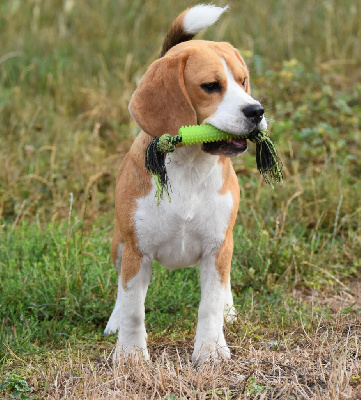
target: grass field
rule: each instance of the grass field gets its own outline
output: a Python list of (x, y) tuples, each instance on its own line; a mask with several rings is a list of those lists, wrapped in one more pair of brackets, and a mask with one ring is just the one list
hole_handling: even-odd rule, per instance
[(157, 58), (167, 28), (176, 15), (191, 4), (182, 0), (171, 6), (163, 0), (126, 2), (122, 0), (85, 1), (3, 0), (0, 7), (0, 399), (107, 399), (120, 398), (203, 399), (270, 398), (295, 399), (361, 399), (361, 146), (361, 2), (346, 0), (233, 1), (231, 9), (215, 26), (198, 36), (211, 40), (228, 40), (241, 51), (250, 69), (253, 93), (265, 106), (274, 140), (283, 163), (285, 182), (272, 191), (262, 180), (255, 167), (254, 149), (233, 161), (241, 184), (241, 201), (236, 228), (232, 273), (233, 290), (238, 314), (237, 322), (225, 328), (232, 353), (231, 361), (194, 368), (190, 363), (200, 292), (197, 268), (169, 272), (156, 263), (146, 301), (146, 324), (149, 335), (150, 362), (113, 366), (110, 357), (117, 337), (101, 335), (115, 302), (117, 273), (111, 264), (109, 253), (113, 219), (115, 177), (122, 159), (138, 131), (127, 111), (128, 100), (148, 65)]

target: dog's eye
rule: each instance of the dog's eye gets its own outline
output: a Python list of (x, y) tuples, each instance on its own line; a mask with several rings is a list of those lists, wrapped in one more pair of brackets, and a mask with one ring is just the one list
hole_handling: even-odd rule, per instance
[(244, 78), (244, 82), (243, 80), (242, 85), (244, 87), (246, 87), (246, 82), (247, 78)]
[(200, 85), (202, 89), (208, 93), (221, 92), (222, 90), (222, 88), (218, 81), (214, 81), (216, 82), (211, 82), (202, 84)]

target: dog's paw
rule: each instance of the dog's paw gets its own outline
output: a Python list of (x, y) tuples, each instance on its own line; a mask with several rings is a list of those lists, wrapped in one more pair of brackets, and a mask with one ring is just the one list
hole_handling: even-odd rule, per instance
[(120, 318), (113, 312), (108, 322), (104, 331), (105, 336), (106, 335), (109, 335), (115, 333), (119, 330), (120, 326)]
[(113, 359), (117, 361), (122, 360), (126, 361), (130, 358), (134, 360), (141, 360), (139, 359), (149, 360), (149, 354), (147, 349), (147, 345), (146, 341), (147, 335), (145, 330), (127, 332), (124, 329), (120, 329), (117, 343), (114, 352)]
[(232, 306), (224, 310), (224, 318), (226, 323), (229, 324), (230, 324), (236, 321), (237, 319), (237, 312), (234, 306)]
[(198, 366), (207, 362), (214, 361), (222, 359), (231, 359), (231, 354), (229, 349), (225, 342), (221, 344), (222, 343), (214, 342), (203, 342), (201, 346), (198, 347), (196, 343), (192, 356), (192, 361), (195, 366)]
[(142, 348), (135, 346), (128, 347), (124, 347), (124, 345), (120, 344), (118, 340), (113, 356), (113, 361), (118, 362), (122, 361), (126, 362), (130, 360), (137, 361), (143, 360), (148, 361), (149, 359), (149, 353), (147, 349), (147, 347)]

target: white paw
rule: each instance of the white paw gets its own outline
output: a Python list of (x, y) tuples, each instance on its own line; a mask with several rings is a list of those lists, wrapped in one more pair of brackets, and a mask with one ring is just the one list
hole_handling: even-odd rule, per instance
[(225, 342), (221, 343), (213, 341), (210, 342), (203, 342), (201, 346), (195, 345), (194, 351), (192, 355), (192, 360), (193, 364), (197, 366), (202, 364), (208, 362), (221, 359), (231, 359), (231, 354), (229, 349)]
[(119, 360), (124, 359), (125, 361), (130, 358), (137, 360), (142, 358), (149, 361), (149, 355), (146, 342), (147, 335), (145, 331), (134, 332), (128, 332), (126, 333), (120, 329), (118, 339), (114, 353), (114, 360)]
[(104, 331), (105, 336), (106, 335), (109, 335), (115, 333), (119, 330), (120, 326), (120, 318), (118, 317), (119, 313), (116, 313), (113, 311)]
[(116, 361), (124, 360), (125, 362), (129, 360), (130, 359), (137, 361), (143, 359), (147, 361), (149, 360), (149, 353), (146, 346), (142, 348), (141, 348), (137, 346), (132, 346), (124, 347), (124, 345), (120, 344), (119, 341), (118, 341), (114, 351), (113, 360)]
[(232, 306), (224, 310), (224, 316), (226, 323), (230, 324), (231, 323), (235, 322), (237, 319), (237, 312), (234, 306)]

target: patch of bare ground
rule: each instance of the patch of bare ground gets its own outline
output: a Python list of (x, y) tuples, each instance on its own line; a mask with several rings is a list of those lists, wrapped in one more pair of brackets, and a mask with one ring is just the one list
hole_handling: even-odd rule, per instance
[[(321, 317), (312, 322), (306, 330), (303, 321), (291, 328), (270, 332), (262, 328), (262, 335), (249, 337), (247, 333), (240, 334), (242, 321), (238, 321), (226, 331), (228, 342), (232, 350), (232, 360), (210, 363), (194, 369), (190, 361), (192, 350), (192, 340), (175, 341), (160, 339), (151, 339), (149, 344), (151, 355), (151, 362), (133, 361), (116, 365), (112, 363), (109, 347), (103, 349), (103, 355), (96, 358), (84, 356), (84, 352), (75, 353), (72, 349), (67, 358), (61, 361), (56, 354), (48, 359), (47, 366), (39, 370), (39, 374), (33, 372), (33, 387), (44, 394), (40, 398), (58, 399), (214, 399), (361, 399), (361, 353), (360, 282), (355, 282), (352, 287), (337, 294), (325, 293), (302, 294), (303, 299), (317, 307), (327, 304), (332, 312), (325, 320)], [(345, 306), (350, 308), (345, 313)]]

